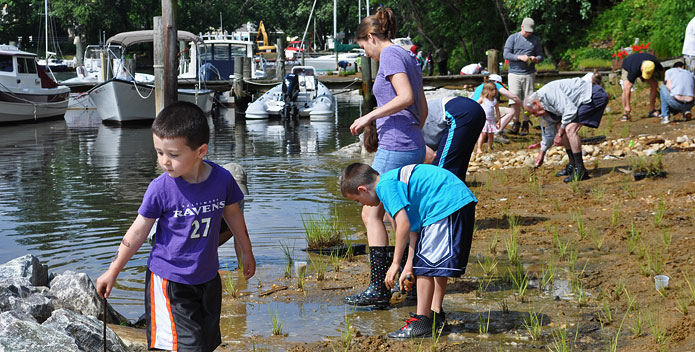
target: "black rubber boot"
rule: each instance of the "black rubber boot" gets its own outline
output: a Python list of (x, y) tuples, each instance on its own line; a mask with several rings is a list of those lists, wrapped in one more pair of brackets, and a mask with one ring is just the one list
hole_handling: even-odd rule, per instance
[(508, 132), (508, 134), (517, 135), (521, 126), (521, 123), (518, 121), (513, 121), (512, 125)]
[(519, 134), (520, 136), (524, 136), (528, 135), (529, 131), (529, 129), (530, 121), (523, 121)]
[(560, 171), (556, 173), (557, 178), (558, 177), (567, 176), (571, 175), (574, 167), (575, 162), (574, 160), (574, 156), (570, 149), (566, 149), (566, 153), (567, 153), (569, 159), (568, 163), (563, 170)]
[(389, 289), (385, 286), (384, 282), (385, 276), (392, 262), (392, 257), (393, 249), (389, 250), (389, 247), (369, 247), (370, 269), (370, 283), (366, 290), (357, 294), (344, 297), (344, 303), (359, 306), (367, 306), (371, 305), (384, 306), (388, 305), (391, 294)]
[(568, 183), (574, 180), (579, 181), (589, 179), (590, 177), (587, 170), (585, 168), (582, 157), (582, 152), (573, 153), (574, 159), (574, 165), (573, 172), (566, 177), (562, 182)]
[(394, 332), (387, 334), (387, 338), (405, 338), (428, 337), (432, 336), (433, 326), (432, 319), (426, 316), (422, 315), (418, 315), (411, 312), (410, 314), (410, 318), (406, 319), (405, 324), (402, 328)]

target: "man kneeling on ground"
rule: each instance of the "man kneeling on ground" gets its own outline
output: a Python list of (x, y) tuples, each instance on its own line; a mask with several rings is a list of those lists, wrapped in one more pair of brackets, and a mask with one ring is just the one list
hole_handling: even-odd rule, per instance
[(524, 106), (527, 111), (543, 120), (541, 149), (534, 163), (535, 168), (542, 165), (545, 154), (551, 145), (564, 146), (569, 159), (568, 165), (555, 175), (559, 176), (567, 176), (563, 181), (567, 183), (574, 179), (581, 180), (589, 178), (583, 162), (582, 155), (581, 141), (578, 131), (583, 126), (598, 128), (609, 99), (608, 95), (600, 85), (601, 81), (599, 74), (594, 74), (590, 81), (580, 78), (556, 80), (547, 84), (525, 99)]

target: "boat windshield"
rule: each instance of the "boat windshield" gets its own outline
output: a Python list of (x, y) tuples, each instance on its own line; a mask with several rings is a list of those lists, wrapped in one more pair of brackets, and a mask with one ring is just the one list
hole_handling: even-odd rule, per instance
[(0, 55), (0, 72), (13, 72), (14, 70), (13, 65), (12, 56), (6, 55)]
[(37, 72), (36, 65), (35, 61), (33, 57), (17, 57), (18, 71), (18, 73), (27, 74), (36, 74)]

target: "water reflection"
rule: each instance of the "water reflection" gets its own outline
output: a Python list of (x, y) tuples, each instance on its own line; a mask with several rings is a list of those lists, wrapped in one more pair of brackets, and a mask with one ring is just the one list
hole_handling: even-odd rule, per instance
[[(120, 128), (102, 125), (94, 114), (82, 110), (69, 113), (65, 120), (25, 125), (0, 127), (0, 263), (27, 253), (35, 254), (55, 272), (69, 270), (85, 272), (94, 280), (107, 268), (113, 257), (120, 239), (133, 221), (148, 183), (160, 174), (149, 127)], [(237, 161), (247, 170), (251, 195), (247, 198), (245, 215), (260, 271), (276, 270), (284, 261), (279, 242), (293, 247), (296, 259), (306, 255), (301, 250), (305, 244), (301, 213), (329, 214), (335, 203), (348, 217), (348, 227), (355, 228), (359, 223), (359, 207), (343, 199), (338, 190), (337, 174), (350, 161), (330, 154), (336, 150), (357, 140), (349, 133), (348, 126), (359, 114), (359, 107), (339, 105), (335, 121), (316, 121), (302, 120), (296, 125), (286, 128), (277, 120), (249, 121), (235, 119), (234, 110), (225, 110), (220, 117), (210, 118), (211, 137), (208, 159), (221, 164)], [(150, 247), (145, 243), (121, 274), (110, 301), (128, 318), (135, 319), (142, 313), (143, 274)], [(220, 248), (221, 261), (231, 268), (236, 267), (233, 248), (227, 245)]]

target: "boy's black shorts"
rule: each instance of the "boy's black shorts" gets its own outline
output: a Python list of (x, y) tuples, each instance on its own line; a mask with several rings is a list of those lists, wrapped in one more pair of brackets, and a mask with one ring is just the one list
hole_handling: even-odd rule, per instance
[(475, 219), (475, 210), (476, 202), (471, 202), (442, 220), (424, 227), (419, 236), (413, 263), (413, 272), (415, 276), (444, 277), (459, 277), (465, 273), (471, 246)]
[(148, 269), (146, 275), (145, 300), (148, 348), (152, 350), (158, 349), (174, 351), (214, 351), (221, 343), (220, 326), (221, 300), (222, 288), (219, 274), (213, 279), (203, 284), (193, 285), (178, 283), (164, 279), (153, 273)]

